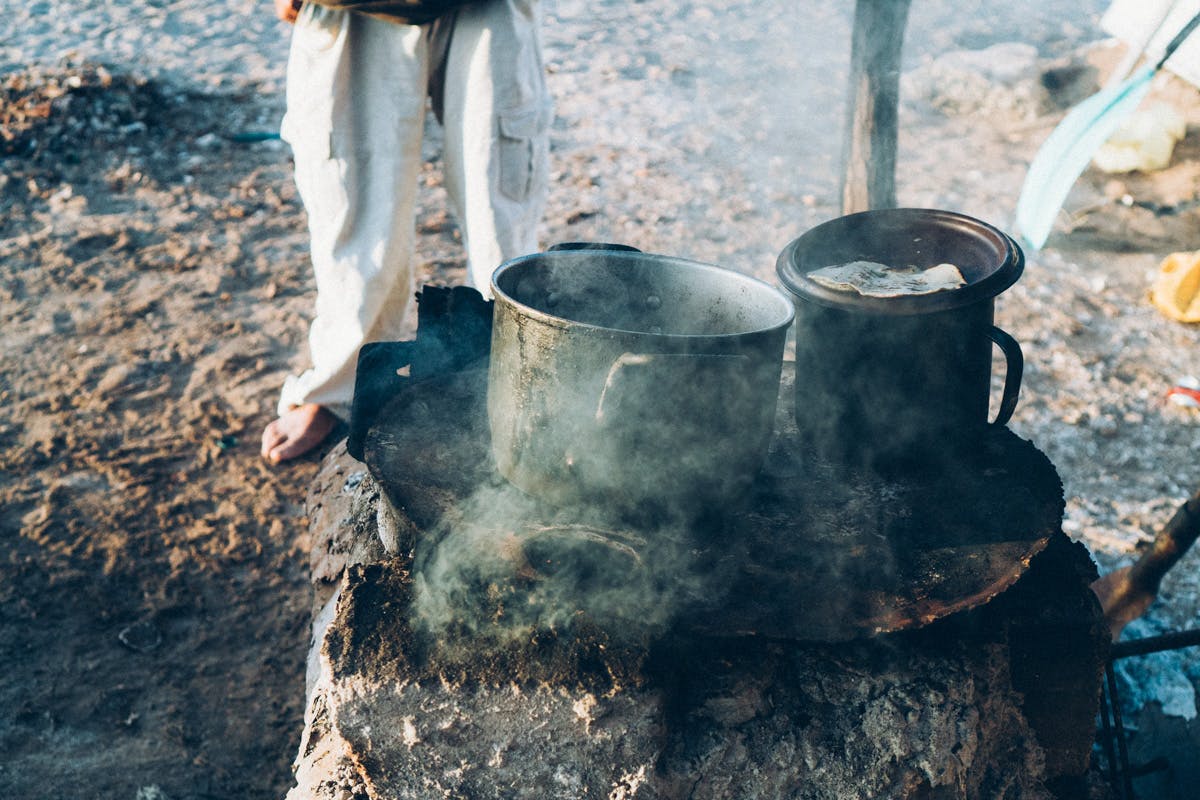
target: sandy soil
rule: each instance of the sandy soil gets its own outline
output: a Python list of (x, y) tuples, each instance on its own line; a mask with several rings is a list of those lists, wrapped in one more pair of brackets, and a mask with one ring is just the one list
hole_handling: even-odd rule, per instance
[[(0, 36), (0, 318), (5, 319), (0, 382), (0, 795), (15, 798), (267, 798), (284, 793), (300, 729), (309, 603), (304, 493), (321, 454), (280, 470), (259, 461), (257, 441), (285, 374), (304, 365), (303, 338), (312, 300), (303, 226), (286, 147), (248, 135), (277, 128), (287, 31), (271, 20), (266, 0), (111, 2), (81, 9), (65, 2), (0, 2), (11, 35)], [(547, 61), (558, 114), (553, 131), (554, 177), (543, 241), (606, 240), (717, 263), (771, 279), (778, 250), (803, 230), (835, 215), (849, 12), (786, 0), (692, 3), (555, 0), (548, 3)], [(1087, 542), (1105, 569), (1127, 562), (1200, 482), (1193, 454), (1200, 415), (1163, 404), (1164, 392), (1183, 375), (1200, 373), (1197, 329), (1167, 321), (1145, 300), (1150, 275), (1166, 252), (1200, 248), (1200, 109), (1194, 88), (1166, 77), (1155, 90), (1194, 126), (1169, 170), (1117, 179), (1089, 172), (1076, 188), (1061, 230), (998, 304), (998, 322), (1022, 341), (1028, 365), (1014, 428), (1044, 449), (1062, 472), (1068, 493), (1067, 531)], [(1051, 0), (981, 18), (940, 2), (916, 4), (908, 34), (899, 191), (901, 204), (955, 209), (1007, 227), (1027, 162), (1067, 106), (1088, 93), (1119, 51), (1096, 43), (1099, 4)], [(444, 213), (436, 130), (431, 130), (417, 223), (423, 280), (460, 281), (463, 273), (456, 228)], [(1197, 553), (1168, 577), (1153, 617), (1165, 628), (1194, 624), (1197, 606)], [(1036, 47), (966, 65), (942, 54), (1015, 42)], [(1053, 67), (1059, 88), (1048, 94), (1041, 76)]]

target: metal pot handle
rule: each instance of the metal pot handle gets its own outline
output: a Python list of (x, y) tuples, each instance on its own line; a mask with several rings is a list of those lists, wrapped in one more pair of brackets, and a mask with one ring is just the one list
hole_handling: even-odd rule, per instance
[(996, 326), (991, 326), (988, 335), (992, 342), (999, 346), (1006, 358), (1006, 371), (1004, 388), (996, 419), (992, 424), (998, 426), (1005, 425), (1011, 417), (1017, 404), (1023, 372), (1023, 356), (1020, 346), (1012, 336)]
[(547, 252), (562, 251), (587, 250), (603, 250), (637, 252), (643, 252), (639, 249), (628, 245), (612, 243), (586, 242), (566, 242), (556, 244), (550, 247)]
[[(612, 410), (619, 409), (624, 398), (628, 396), (632, 388), (635, 395), (644, 393), (648, 388), (636, 384), (636, 376), (640, 372), (647, 377), (660, 378), (663, 362), (679, 364), (701, 362), (714, 366), (735, 366), (740, 369), (747, 369), (752, 362), (749, 356), (737, 354), (726, 355), (712, 354), (646, 354), (626, 352), (617, 358), (611, 365), (597, 403), (595, 418), (596, 424), (602, 427), (613, 422)], [(656, 365), (659, 370), (650, 374), (643, 371)]]

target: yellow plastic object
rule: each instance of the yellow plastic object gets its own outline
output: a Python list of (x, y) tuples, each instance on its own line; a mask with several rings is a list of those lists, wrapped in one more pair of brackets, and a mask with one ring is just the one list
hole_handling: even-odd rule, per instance
[(1150, 299), (1164, 314), (1173, 319), (1184, 322), (1200, 322), (1200, 251), (1195, 252), (1173, 253), (1167, 256), (1160, 265), (1158, 275), (1150, 291)]
[(1183, 117), (1171, 107), (1161, 103), (1135, 112), (1122, 122), (1105, 143), (1096, 151), (1092, 163), (1101, 170), (1110, 173), (1146, 172), (1160, 170), (1169, 166), (1176, 143), (1184, 138), (1186, 131), (1186, 123)]

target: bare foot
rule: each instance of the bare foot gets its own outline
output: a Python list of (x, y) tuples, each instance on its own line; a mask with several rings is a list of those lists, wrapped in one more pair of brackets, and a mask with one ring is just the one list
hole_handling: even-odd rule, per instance
[(308, 452), (319, 445), (333, 429), (336, 424), (336, 417), (324, 407), (314, 404), (304, 404), (291, 409), (266, 427), (262, 439), (262, 456), (273, 464), (296, 458)]

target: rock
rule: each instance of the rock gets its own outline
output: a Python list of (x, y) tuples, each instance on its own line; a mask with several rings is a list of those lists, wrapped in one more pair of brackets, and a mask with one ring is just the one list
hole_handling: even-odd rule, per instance
[(1000, 114), (1011, 117), (1036, 118), (1048, 98), (1037, 72), (1037, 50), (1026, 43), (1008, 42), (975, 51), (954, 51), (945, 53), (902, 77), (901, 99), (905, 102), (924, 102), (949, 117), (979, 114)]
[(315, 609), (321, 608), (349, 565), (379, 562), (387, 554), (377, 533), (376, 510), (379, 491), (363, 464), (347, 454), (344, 441), (336, 445), (322, 463), (322, 467), (310, 487), (306, 504), (312, 535), (312, 547), (310, 555), (311, 575), (316, 595)]
[(1025, 42), (1006, 42), (996, 44), (980, 50), (962, 50), (949, 52), (939, 57), (935, 62), (944, 68), (961, 72), (978, 74), (991, 82), (1011, 87), (1033, 76), (1038, 62), (1038, 53), (1036, 47)]
[[(1123, 659), (1115, 663), (1114, 668), (1125, 715), (1132, 715), (1152, 704), (1156, 705), (1161, 713), (1188, 721), (1197, 719), (1197, 693), (1189, 677), (1189, 667), (1194, 661), (1185, 649), (1150, 654), (1136, 658)], [(1127, 638), (1135, 639), (1158, 635), (1165, 632), (1150, 621), (1139, 619), (1127, 625)]]

